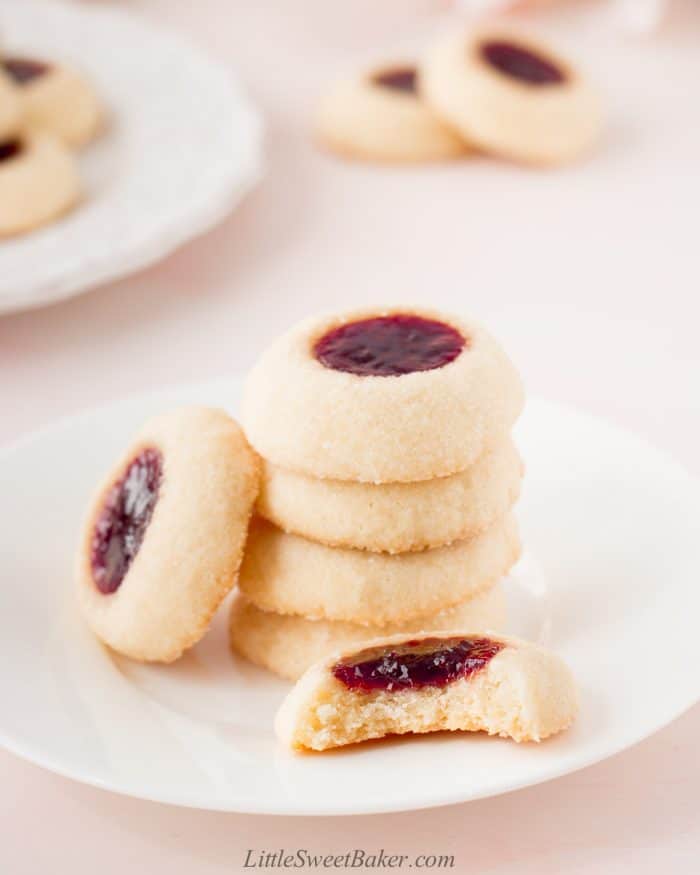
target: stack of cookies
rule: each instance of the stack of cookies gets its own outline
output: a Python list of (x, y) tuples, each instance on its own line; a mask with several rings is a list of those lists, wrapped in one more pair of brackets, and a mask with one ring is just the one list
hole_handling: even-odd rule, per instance
[(520, 554), (520, 542), (511, 509), (521, 489), (521, 461), (508, 432), (522, 409), (523, 393), (518, 374), (495, 340), (479, 325), (434, 312), (404, 308), (375, 310), (307, 321), (288, 332), (266, 351), (248, 378), (242, 411), (247, 438), (262, 457), (262, 483), (231, 611), (230, 633), (233, 650), (291, 680), (327, 654), (390, 634), (503, 628), (505, 608), (500, 582)]
[(77, 596), (85, 619), (101, 641), (134, 660), (170, 663), (201, 641), (221, 603), (239, 581), (230, 612), (230, 640), (234, 651), (296, 683), (279, 710), (274, 724), (279, 738), (293, 749), (323, 750), (387, 735), (447, 730), (480, 731), (524, 741), (540, 741), (566, 728), (576, 715), (577, 697), (572, 675), (560, 659), (536, 645), (500, 634), (505, 609), (499, 582), (521, 549), (511, 509), (518, 495), (522, 466), (508, 434), (523, 405), (522, 389), (515, 370), (493, 339), (478, 325), (431, 312), (401, 308), (313, 320), (292, 330), (267, 351), (249, 378), (243, 407), (248, 436), (263, 458), (254, 452), (239, 425), (224, 411), (193, 406), (158, 415), (146, 422), (101, 484), (88, 510), (76, 561)]

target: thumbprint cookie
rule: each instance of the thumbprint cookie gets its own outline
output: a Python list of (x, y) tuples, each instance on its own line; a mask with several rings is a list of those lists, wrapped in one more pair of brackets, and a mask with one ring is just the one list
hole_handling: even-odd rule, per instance
[(519, 375), (497, 342), (478, 323), (427, 310), (403, 307), (374, 309), (307, 320), (275, 341), (260, 358), (247, 379), (243, 401), (243, 422), (248, 438), (259, 454), (275, 465), (315, 477), (376, 483), (425, 480), (465, 470), (498, 438), (508, 431), (522, 409), (524, 397)]
[(461, 156), (468, 150), (461, 138), (440, 120), (418, 94), (416, 65), (402, 63), (375, 68), (363, 74), (337, 82), (322, 99), (317, 115), (316, 126), (319, 140), (337, 153), (348, 157), (372, 161), (399, 162), (436, 161)]
[(76, 163), (72, 155), (60, 141), (50, 135), (29, 132), (25, 132), (0, 141), (0, 236), (8, 236), (32, 230), (53, 220), (70, 210), (79, 200), (81, 189)]
[(102, 125), (103, 114), (100, 102), (91, 84), (80, 74), (68, 67), (30, 58), (9, 56), (0, 61), (6, 75), (14, 81), (21, 97), (25, 122), (30, 128), (50, 132), (72, 147), (83, 146), (96, 137)]
[(79, 601), (87, 621), (98, 637), (113, 649), (137, 660), (171, 662), (202, 638), (217, 607), (235, 583), (259, 481), (258, 462), (237, 424), (223, 411), (203, 408), (185, 408), (157, 416), (147, 422), (98, 490), (87, 515), (77, 561), (77, 584)]
[(251, 528), (239, 580), (239, 588), (250, 601), (262, 610), (317, 619), (342, 620), (361, 624), (383, 626), (445, 609), (483, 591), (506, 574), (519, 557), (521, 549), (516, 520), (509, 514), (479, 536), (435, 549), (394, 555), (342, 548), (333, 548), (287, 533), (256, 517)]
[(563, 163), (575, 159), (589, 148), (598, 136), (601, 125), (601, 110), (597, 95), (583, 76), (574, 66), (546, 46), (530, 37), (495, 26), (479, 28), (468, 34), (461, 33), (443, 38), (434, 45), (422, 62), (420, 78), (422, 93), (434, 111), (484, 150), (513, 160), (542, 165)]
[(486, 449), (469, 469), (449, 476), (409, 483), (372, 484), (338, 480), (319, 479), (278, 467), (264, 460), (260, 495), (257, 504), (257, 513), (284, 530), (325, 544), (381, 552), (398, 553), (442, 546), (480, 534), (509, 510), (519, 497), (523, 465), (517, 450), (509, 437), (504, 437)]
[(275, 727), (279, 739), (290, 748), (320, 751), (389, 735), (443, 731), (477, 731), (522, 741), (541, 741), (569, 727), (578, 712), (577, 690), (569, 669), (559, 657), (535, 644), (491, 633), (449, 631), (413, 637), (396, 636), (371, 642), (363, 649), (354, 648), (327, 658), (308, 669), (285, 699), (276, 716)]

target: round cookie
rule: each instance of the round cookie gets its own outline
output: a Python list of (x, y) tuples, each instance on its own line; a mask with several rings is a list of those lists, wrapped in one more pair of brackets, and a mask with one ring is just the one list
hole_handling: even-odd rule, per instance
[(77, 559), (77, 587), (79, 601), (86, 620), (98, 637), (112, 648), (137, 660), (171, 662), (203, 636), (217, 607), (234, 584), (243, 551), (249, 519), (259, 484), (258, 461), (236, 423), (222, 411), (195, 407), (176, 410), (148, 421), (99, 489), (87, 515)]
[(505, 625), (506, 611), (505, 593), (499, 582), (474, 597), (435, 614), (418, 617), (406, 622), (382, 627), (361, 625), (342, 621), (310, 620), (303, 617), (270, 613), (258, 609), (239, 593), (232, 602), (229, 627), (231, 648), (250, 661), (265, 668), (286, 679), (295, 680), (311, 665), (333, 653), (364, 644), (376, 638), (401, 633), (411, 635), (428, 630), (438, 631), (462, 628), (477, 631), (487, 629), (499, 630)]
[(316, 123), (317, 134), (322, 142), (334, 151), (348, 157), (374, 161), (413, 162), (449, 159), (463, 154), (468, 150), (462, 139), (435, 116), (417, 94), (417, 79), (415, 65), (402, 63), (376, 68), (362, 75), (338, 82), (329, 90), (320, 103)]
[(440, 39), (427, 54), (420, 68), (420, 91), (437, 114), (485, 150), (518, 161), (544, 165), (561, 163), (575, 159), (592, 145), (601, 128), (601, 110), (597, 95), (577, 70), (547, 47), (527, 36), (494, 25), (482, 27), (468, 34), (460, 33)]
[(311, 619), (341, 620), (376, 626), (402, 622), (447, 608), (481, 592), (505, 575), (519, 556), (520, 545), (515, 518), (508, 516), (477, 537), (432, 550), (396, 555), (330, 547), (284, 532), (259, 518), (253, 521), (239, 578), (239, 588), (258, 608), (276, 613), (301, 615)]
[(507, 512), (519, 497), (523, 464), (511, 438), (503, 438), (484, 451), (474, 464), (464, 471), (450, 476), (411, 483), (374, 484), (314, 478), (277, 467), (264, 460), (261, 488), (256, 507), (257, 513), (284, 530), (328, 545), (395, 553), (438, 547), (479, 534)]
[(90, 83), (75, 71), (62, 65), (56, 65), (24, 57), (5, 57), (1, 63), (6, 75), (13, 79), (21, 96), (25, 121), (30, 128), (52, 133), (71, 147), (83, 146), (96, 137), (103, 123), (103, 115), (99, 100)]
[(259, 453), (275, 465), (315, 477), (378, 483), (423, 480), (453, 474), (470, 466), (488, 445), (507, 432), (523, 407), (523, 390), (517, 372), (496, 341), (478, 324), (424, 309), (394, 306), (310, 319), (296, 326), (269, 347), (247, 377), (241, 413), (248, 438)]
[(35, 133), (25, 133), (0, 142), (0, 237), (21, 233), (48, 223), (71, 209), (79, 199), (81, 190), (77, 167), (74, 158), (63, 144), (50, 135)]
[(4, 141), (16, 135), (22, 122), (22, 103), (19, 92), (12, 79), (0, 69), (0, 141)]
[(455, 630), (432, 633), (407, 641), (404, 635), (376, 640), (361, 650), (356, 647), (316, 663), (300, 679), (283, 702), (275, 718), (275, 730), (281, 742), (295, 749), (322, 750), (394, 734), (446, 731), (481, 731), (515, 740), (539, 742), (569, 727), (578, 712), (578, 693), (569, 667), (555, 654), (531, 642), (492, 633), (481, 634)]

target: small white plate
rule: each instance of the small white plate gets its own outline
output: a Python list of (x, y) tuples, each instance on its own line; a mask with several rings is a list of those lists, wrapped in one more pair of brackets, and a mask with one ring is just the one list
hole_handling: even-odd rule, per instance
[(85, 502), (95, 483), (145, 416), (174, 405), (195, 402), (236, 409), (241, 382), (230, 379), (124, 401), (53, 426), (0, 453), (0, 742), (10, 750), (53, 771), (121, 793), (179, 805), (255, 813), (300, 814), (350, 814), (411, 809), (475, 799), (541, 782), (580, 768), (629, 747), (678, 716), (698, 699), (700, 523), (699, 487), (679, 465), (637, 437), (581, 413), (542, 401), (530, 401), (516, 434), (527, 464), (526, 486), (519, 513), (530, 556), (540, 557), (549, 589), (530, 557), (515, 572), (508, 584), (511, 609), (517, 610), (513, 632), (543, 638), (569, 662), (580, 684), (583, 707), (573, 729), (539, 746), (467, 734), (443, 734), (364, 745), (327, 755), (296, 756), (277, 745), (272, 732), (273, 714), (289, 685), (229, 655), (225, 640), (225, 611), (200, 645), (173, 666), (143, 666), (111, 654), (97, 643), (77, 614), (71, 587), (72, 554)]
[(123, 10), (97, 3), (68, 4), (51, 0), (0, 0), (0, 29), (3, 47), (14, 53), (65, 62), (85, 72), (105, 101), (110, 123), (103, 137), (79, 155), (86, 191), (83, 203), (56, 223), (18, 237), (0, 241), (0, 313), (30, 308), (72, 296), (93, 286), (144, 268), (224, 218), (261, 175), (261, 122), (231, 71), (201, 54), (181, 38), (161, 31)]

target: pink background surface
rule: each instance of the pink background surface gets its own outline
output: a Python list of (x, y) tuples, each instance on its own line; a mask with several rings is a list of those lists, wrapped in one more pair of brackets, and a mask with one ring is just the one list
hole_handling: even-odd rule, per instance
[[(380, 301), (415, 300), (471, 311), (492, 326), (521, 368), (531, 393), (573, 403), (643, 434), (700, 474), (700, 373), (697, 208), (700, 198), (700, 52), (700, 8), (690, 0), (676, 3), (668, 26), (651, 40), (630, 40), (602, 26), (603, 6), (581, 4), (541, 22), (587, 63), (606, 93), (610, 119), (599, 154), (578, 166), (547, 173), (518, 169), (483, 159), (448, 167), (394, 169), (345, 164), (318, 152), (309, 140), (308, 115), (325, 77), (359, 60), (418, 46), (448, 18), (436, 0), (254, 2), (250, 0), (132, 0), (123, 5), (184, 32), (239, 72), (268, 117), (268, 167), (265, 181), (221, 227), (149, 271), (58, 306), (0, 319), (0, 443), (87, 406), (141, 390), (246, 369), (269, 339), (309, 311)], [(266, 818), (187, 811), (126, 799), (72, 783), (0, 752), (0, 871), (9, 873), (64, 872), (228, 873), (242, 871), (246, 848), (310, 848), (314, 853), (343, 852), (354, 847), (403, 853), (455, 853), (458, 872), (503, 873), (697, 872), (700, 853), (698, 818), (700, 711), (697, 707), (673, 725), (630, 751), (580, 773), (507, 796), (434, 811), (346, 819)]]

